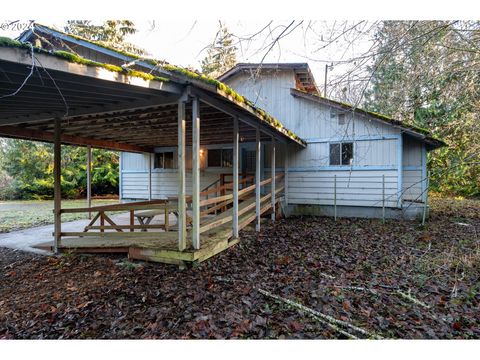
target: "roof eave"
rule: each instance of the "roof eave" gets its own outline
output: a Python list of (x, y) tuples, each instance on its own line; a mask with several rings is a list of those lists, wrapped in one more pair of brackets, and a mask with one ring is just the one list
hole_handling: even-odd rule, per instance
[[(432, 150), (440, 147), (447, 146), (447, 144), (441, 140), (436, 139), (421, 132), (416, 131), (403, 125), (402, 125), (400, 121), (394, 119), (388, 120), (379, 115), (378, 116), (362, 109), (358, 109), (358, 108), (353, 110), (365, 116), (382, 123), (399, 129), (403, 132), (424, 142), (430, 145)], [(297, 89), (292, 89), (290, 89), (292, 96), (297, 96), (314, 101), (320, 102), (331, 106), (335, 106), (342, 109), (352, 110), (353, 108), (345, 104), (340, 103), (336, 101), (321, 97), (308, 93), (303, 92)]]

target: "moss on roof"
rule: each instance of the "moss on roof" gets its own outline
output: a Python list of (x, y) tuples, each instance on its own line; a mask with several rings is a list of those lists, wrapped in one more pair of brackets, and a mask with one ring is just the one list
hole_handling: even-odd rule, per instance
[(439, 143), (445, 144), (444, 141), (433, 135), (430, 130), (423, 128), (413, 124), (406, 123), (402, 121), (393, 118), (389, 116), (371, 111), (368, 111), (354, 106), (350, 104), (335, 100), (324, 97), (319, 95), (315, 95), (298, 89), (294, 89), (297, 91), (305, 94), (311, 96), (316, 97), (328, 102), (336, 104), (340, 106), (345, 107), (377, 118), (384, 121), (403, 128), (408, 129), (421, 134), (429, 138), (434, 141), (441, 142)]
[[(290, 130), (284, 127), (282, 123), (262, 109), (255, 106), (252, 102), (236, 92), (231, 88), (225, 84), (211, 77), (180, 67), (154, 59), (144, 59), (149, 63), (170, 73), (176, 74), (188, 79), (201, 82), (215, 87), (218, 93), (248, 110), (257, 116), (259, 119), (273, 127), (280, 132), (301, 144), (306, 145), (305, 141)], [(34, 47), (35, 52), (50, 54), (66, 60), (72, 62), (90, 66), (101, 67), (110, 71), (122, 73), (132, 76), (142, 78), (146, 80), (169, 81), (169, 79), (163, 77), (155, 76), (151, 74), (122, 67), (110, 64), (97, 62), (66, 51), (59, 50), (51, 52), (40, 48)], [(0, 46), (30, 49), (29, 44), (7, 38), (0, 37)], [(116, 49), (69, 34), (63, 34), (86, 41), (93, 44), (101, 46), (107, 49), (140, 60), (140, 56), (120, 51)], [(51, 29), (61, 33), (59, 30)], [(39, 25), (47, 28), (47, 26)]]
[(282, 123), (262, 109), (255, 106), (252, 102), (236, 92), (231, 88), (225, 84), (215, 79), (200, 73), (196, 72), (170, 64), (158, 64), (156, 65), (172, 73), (181, 75), (195, 81), (200, 81), (206, 84), (211, 85), (216, 87), (218, 93), (223, 96), (226, 97), (251, 111), (259, 118), (287, 136), (302, 144), (306, 145), (303, 140), (290, 130), (284, 127)]
[[(166, 78), (157, 76), (147, 73), (127, 68), (123, 68), (119, 66), (105, 63), (102, 63), (87, 59), (75, 54), (65, 51), (60, 50), (54, 51), (48, 51), (44, 49), (36, 47), (33, 47), (34, 52), (52, 55), (66, 60), (75, 63), (89, 66), (100, 67), (110, 71), (124, 74), (130, 76), (141, 78), (145, 80), (153, 80), (165, 82), (170, 80)], [(31, 49), (31, 45), (5, 37), (0, 37), (0, 47), (10, 47), (26, 49)]]

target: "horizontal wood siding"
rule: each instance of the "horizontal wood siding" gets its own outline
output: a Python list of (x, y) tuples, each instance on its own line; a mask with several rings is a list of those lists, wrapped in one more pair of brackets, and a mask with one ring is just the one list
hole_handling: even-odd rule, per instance
[(289, 186), (288, 193), (289, 204), (303, 204), (334, 205), (334, 176), (337, 175), (337, 206), (363, 206), (382, 207), (382, 175), (385, 175), (385, 206), (394, 208), (397, 204), (397, 182), (398, 178), (396, 170), (381, 170), (377, 171), (359, 170), (350, 172), (348, 171), (326, 171), (295, 171), (289, 172), (288, 181)]
[[(149, 194), (148, 185), (148, 171), (140, 172), (134, 172), (124, 171), (122, 175), (122, 199), (148, 199)], [(152, 172), (152, 199), (163, 199), (172, 196), (177, 196), (178, 190), (178, 177), (177, 170), (167, 170), (159, 172)], [(217, 173), (202, 172), (200, 181), (201, 190), (219, 178)], [(187, 194), (191, 194), (191, 185), (192, 183), (191, 172), (187, 172), (186, 179), (186, 190)]]

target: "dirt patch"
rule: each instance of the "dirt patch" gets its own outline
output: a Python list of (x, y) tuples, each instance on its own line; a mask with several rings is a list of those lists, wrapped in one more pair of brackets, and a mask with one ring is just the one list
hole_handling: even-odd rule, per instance
[(480, 304), (480, 203), (474, 201), (446, 203), (435, 199), (431, 222), (423, 229), (416, 221), (389, 221), (383, 226), (379, 220), (315, 218), (292, 218), (264, 227), (260, 236), (251, 231), (243, 232), (240, 244), (194, 268), (182, 271), (173, 266), (154, 264), (132, 264), (122, 258), (109, 256), (81, 256), (43, 257), (1, 249), (0, 254), (0, 338), (305, 338), (341, 338), (345, 336), (298, 311), (263, 295), (255, 289), (260, 288), (385, 338), (480, 338), (478, 311)]

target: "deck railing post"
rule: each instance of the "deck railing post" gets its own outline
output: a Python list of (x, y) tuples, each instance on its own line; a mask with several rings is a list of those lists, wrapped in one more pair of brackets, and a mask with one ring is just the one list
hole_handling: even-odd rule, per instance
[(186, 246), (186, 210), (185, 187), (186, 176), (185, 163), (185, 151), (186, 127), (185, 106), (185, 102), (181, 100), (178, 103), (178, 175), (178, 244), (178, 250), (181, 251), (185, 250)]
[[(87, 145), (87, 167), (86, 171), (87, 175), (87, 205), (90, 209), (92, 205), (91, 192), (91, 186), (92, 178), (91, 180), (92, 160), (92, 152), (91, 145)], [(91, 219), (92, 215), (91, 211), (89, 211), (89, 219)]]
[(260, 205), (260, 197), (261, 191), (260, 187), (261, 177), (261, 151), (260, 134), (260, 130), (258, 126), (256, 129), (256, 171), (255, 173), (256, 185), (255, 189), (256, 193), (256, 232), (260, 232), (260, 210), (261, 212)]
[(272, 137), (271, 159), (271, 203), (272, 209), (271, 220), (275, 222), (275, 217), (276, 215), (275, 210), (276, 198), (275, 200), (276, 180), (276, 146), (275, 139), (276, 138)]
[(239, 202), (238, 198), (239, 184), (239, 130), (238, 117), (234, 117), (233, 148), (233, 209), (232, 232), (232, 238), (238, 238), (239, 234), (238, 223), (238, 210)]
[(192, 244), (194, 249), (200, 249), (200, 197), (199, 192), (200, 194), (200, 115), (199, 102), (198, 98), (194, 98), (192, 106), (192, 179), (192, 205), (193, 209), (192, 220)]
[(55, 118), (54, 123), (54, 252), (57, 253), (59, 252), (59, 248), (61, 241), (61, 173), (61, 118)]

